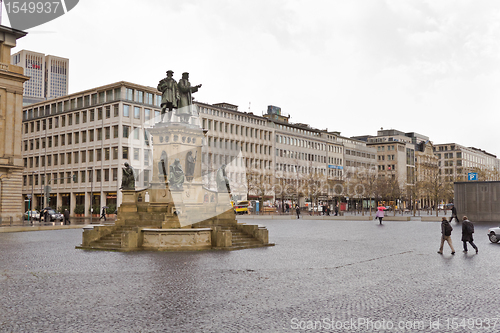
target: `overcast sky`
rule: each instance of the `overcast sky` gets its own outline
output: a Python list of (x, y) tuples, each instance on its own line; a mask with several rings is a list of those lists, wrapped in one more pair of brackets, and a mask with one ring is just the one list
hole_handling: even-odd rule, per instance
[(426, 135), (435, 143), (454, 143), (481, 148), (500, 157), (500, 71), (500, 1), (462, 0), (416, 1), (394, 0), (335, 1), (295, 0), (175, 0), (84, 0), (66, 14), (48, 23), (28, 30), (29, 34), (20, 40), (14, 52), (24, 49), (70, 58), (70, 93), (76, 92), (122, 80), (155, 87), (168, 69), (174, 70), (174, 78), (179, 79), (184, 71), (190, 72), (190, 82), (204, 86), (194, 95), (198, 101), (208, 103), (226, 102), (238, 105), (240, 110), (262, 115), (269, 105), (280, 106), (293, 122), (307, 123), (316, 128), (340, 131), (343, 136), (375, 135), (381, 127)]

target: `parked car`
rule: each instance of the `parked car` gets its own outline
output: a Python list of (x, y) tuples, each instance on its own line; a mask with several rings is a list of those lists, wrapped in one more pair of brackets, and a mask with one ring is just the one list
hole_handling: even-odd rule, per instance
[(40, 218), (40, 213), (38, 211), (34, 210), (30, 211), (26, 211), (24, 215), (24, 218), (27, 220), (39, 220)]
[(49, 216), (49, 221), (46, 222), (57, 221), (63, 221), (64, 217), (63, 214), (60, 213), (55, 211), (55, 210), (49, 208), (45, 208), (41, 213), (41, 219), (45, 221), (45, 211), (47, 211)]
[(497, 228), (492, 228), (488, 229), (488, 237), (490, 241), (490, 242), (494, 243), (498, 243), (500, 240), (500, 227), (495, 227)]
[(245, 201), (237, 201), (237, 203), (232, 205), (234, 206), (233, 207), (235, 214), (248, 214), (249, 201), (243, 200)]

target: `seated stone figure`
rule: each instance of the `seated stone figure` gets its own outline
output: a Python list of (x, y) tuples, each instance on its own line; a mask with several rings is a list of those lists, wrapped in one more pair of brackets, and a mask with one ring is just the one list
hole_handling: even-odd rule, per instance
[(228, 178), (225, 170), (226, 166), (224, 163), (218, 170), (216, 175), (216, 179), (217, 187), (218, 192), (223, 192), (232, 193), (230, 192), (230, 188), (229, 179)]
[(128, 190), (135, 190), (135, 174), (134, 169), (130, 166), (128, 162), (125, 162), (124, 166), (122, 169), (122, 178), (121, 189)]
[(177, 157), (174, 162), (170, 167), (169, 181), (169, 185), (171, 189), (176, 189), (178, 190), (183, 189), (184, 177), (184, 172), (180, 163), (180, 161)]

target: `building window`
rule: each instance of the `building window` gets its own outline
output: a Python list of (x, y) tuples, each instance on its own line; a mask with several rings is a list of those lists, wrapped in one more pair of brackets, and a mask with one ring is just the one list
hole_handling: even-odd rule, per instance
[(105, 159), (106, 161), (110, 160), (110, 148), (105, 148), (104, 151)]
[(133, 152), (134, 151), (133, 157), (135, 161), (136, 159), (137, 161), (139, 160), (139, 156), (140, 150), (139, 148), (134, 148)]
[(116, 160), (118, 159), (118, 147), (114, 147), (112, 148), (113, 150), (113, 159)]
[(129, 126), (123, 125), (123, 138), (128, 138), (129, 136)]
[(130, 101), (133, 101), (134, 91), (135, 90), (131, 89), (127, 88), (126, 90), (126, 94), (125, 98)]
[(102, 149), (96, 149), (96, 161), (101, 161), (102, 159)]
[(140, 107), (136, 107), (138, 106), (134, 107), (134, 119), (140, 119), (140, 109), (141, 111)]
[(130, 105), (123, 105), (123, 117), (129, 117), (130, 111)]
[(93, 129), (88, 131), (89, 133), (89, 142), (93, 142), (95, 137), (94, 136), (94, 131)]
[(128, 160), (128, 147), (122, 147), (122, 157), (123, 159)]
[(143, 94), (145, 94), (141, 91), (137, 91), (136, 100), (139, 103), (143, 103)]
[(114, 125), (113, 128), (113, 136), (114, 138), (118, 138), (119, 134), (119, 129), (118, 125)]

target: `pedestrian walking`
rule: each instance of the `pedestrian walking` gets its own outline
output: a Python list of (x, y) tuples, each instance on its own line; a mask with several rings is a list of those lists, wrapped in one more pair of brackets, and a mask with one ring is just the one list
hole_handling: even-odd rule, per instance
[(101, 215), (99, 219), (100, 222), (103, 217), (105, 222), (106, 220), (106, 209), (104, 206), (102, 209)]
[(443, 252), (443, 246), (445, 241), (447, 241), (449, 246), (450, 246), (452, 252), (451, 253), (452, 255), (456, 254), (453, 246), (451, 237), (451, 233), (453, 229), (446, 218), (447, 217), (443, 217), (442, 219), (441, 228), (441, 234), (442, 234), (441, 238), (441, 242), (439, 250), (437, 253), (442, 254)]
[(460, 221), (457, 216), (457, 211), (454, 205), (453, 204), (451, 211), (451, 217), (449, 222), (451, 223), (454, 218), (458, 224), (459, 222), (460, 224)]
[(464, 251), (462, 252), (467, 253), (468, 251), (467, 247), (467, 243), (468, 241), (475, 250), (476, 250), (476, 254), (478, 253), (478, 249), (476, 245), (474, 244), (473, 240), (474, 226), (471, 221), (468, 220), (467, 216), (463, 216), (462, 229), (462, 237), (461, 239), (463, 243), (463, 247)]
[(379, 224), (382, 225), (382, 221), (384, 217), (384, 207), (380, 206), (377, 211), (376, 215), (376, 218), (380, 219), (379, 220)]
[(301, 218), (300, 217), (300, 209), (298, 204), (296, 205), (296, 209), (297, 219)]
[(64, 221), (64, 225), (69, 224), (71, 223), (69, 219), (70, 214), (68, 210), (69, 209), (65, 209), (64, 214), (63, 212)]
[(335, 216), (338, 216), (338, 207), (336, 204), (335, 209)]

